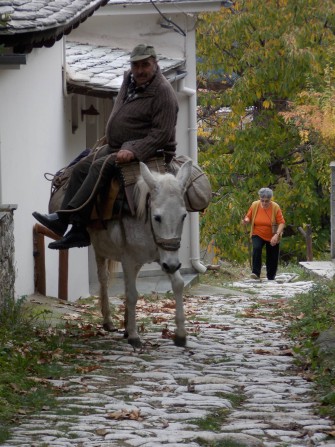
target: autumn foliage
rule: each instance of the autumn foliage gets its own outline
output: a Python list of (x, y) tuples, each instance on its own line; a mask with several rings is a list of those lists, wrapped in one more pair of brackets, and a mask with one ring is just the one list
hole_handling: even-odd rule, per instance
[(239, 0), (227, 3), (219, 12), (199, 15), (197, 31), (198, 78), (199, 159), (210, 178), (215, 195), (212, 203), (201, 220), (201, 233), (204, 246), (214, 240), (216, 249), (221, 257), (242, 262), (247, 260), (248, 236), (239, 223), (252, 201), (257, 199), (257, 191), (262, 187), (271, 187), (274, 192), (274, 200), (278, 202), (283, 210), (287, 224), (281, 247), (282, 260), (305, 260), (306, 246), (298, 227), (312, 226), (314, 257), (323, 256), (329, 250), (330, 234), (330, 162), (335, 159), (334, 59), (335, 53), (335, 5), (333, 1), (299, 0)]

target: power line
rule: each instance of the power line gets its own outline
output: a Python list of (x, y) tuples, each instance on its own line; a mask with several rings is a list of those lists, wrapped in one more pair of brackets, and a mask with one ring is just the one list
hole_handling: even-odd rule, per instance
[(186, 34), (183, 29), (170, 19), (167, 18), (159, 9), (155, 4), (153, 0), (150, 0), (151, 3), (161, 16), (164, 20), (164, 21), (168, 23), (162, 23), (161, 26), (165, 28), (172, 29), (176, 32), (186, 37)]

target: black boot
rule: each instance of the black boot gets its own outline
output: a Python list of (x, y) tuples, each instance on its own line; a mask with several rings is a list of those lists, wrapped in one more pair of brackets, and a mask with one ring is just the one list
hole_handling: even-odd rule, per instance
[(57, 213), (47, 214), (41, 214), (37, 212), (33, 212), (32, 214), (39, 223), (40, 223), (55, 233), (60, 236), (63, 236), (67, 229), (68, 225), (67, 223), (61, 220), (60, 219)]
[(60, 250), (78, 247), (78, 248), (85, 247), (90, 245), (90, 238), (89, 234), (84, 226), (73, 225), (70, 231), (61, 239), (53, 242), (47, 246), (51, 249), (55, 249)]

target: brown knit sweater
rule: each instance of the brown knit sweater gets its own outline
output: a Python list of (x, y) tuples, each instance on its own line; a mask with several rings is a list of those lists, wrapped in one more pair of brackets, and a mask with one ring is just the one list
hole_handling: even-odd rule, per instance
[(143, 161), (152, 156), (160, 149), (164, 149), (166, 157), (169, 162), (176, 150), (175, 129), (177, 120), (178, 104), (176, 95), (172, 87), (158, 68), (157, 72), (154, 79), (144, 92), (140, 93), (133, 99), (128, 102), (124, 102), (130, 80), (130, 71), (125, 73), (124, 80), (114, 106), (106, 127), (106, 135), (107, 141), (112, 150), (126, 149), (132, 151), (135, 155), (136, 159)]

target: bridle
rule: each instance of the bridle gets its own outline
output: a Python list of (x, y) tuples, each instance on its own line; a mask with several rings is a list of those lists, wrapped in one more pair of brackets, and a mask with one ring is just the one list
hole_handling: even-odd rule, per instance
[(148, 194), (146, 200), (146, 221), (150, 218), (150, 226), (153, 238), (156, 245), (164, 250), (169, 251), (178, 251), (180, 247), (181, 243), (181, 239), (180, 237), (172, 238), (164, 238), (158, 237), (155, 233), (152, 222), (152, 220), (150, 212), (151, 203), (150, 198), (150, 194)]
[(169, 251), (177, 251), (180, 247), (180, 243), (181, 239), (179, 238), (168, 238), (170, 239), (161, 238), (157, 237), (154, 232), (152, 226), (152, 222), (151, 224), (152, 234), (156, 245), (164, 250)]

